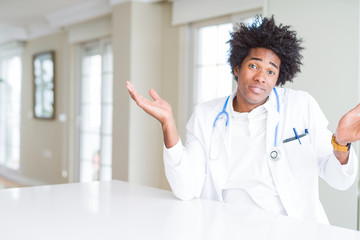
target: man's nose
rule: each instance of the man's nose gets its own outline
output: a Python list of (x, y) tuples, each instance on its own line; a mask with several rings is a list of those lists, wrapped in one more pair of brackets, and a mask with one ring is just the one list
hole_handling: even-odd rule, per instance
[(259, 70), (254, 76), (254, 80), (259, 82), (260, 83), (265, 83), (266, 81), (266, 76), (265, 71), (261, 70)]

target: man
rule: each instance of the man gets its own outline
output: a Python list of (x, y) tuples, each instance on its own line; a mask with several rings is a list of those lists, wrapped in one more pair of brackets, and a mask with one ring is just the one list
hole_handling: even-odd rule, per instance
[(323, 223), (329, 223), (319, 199), (318, 186), (318, 175), (336, 189), (346, 189), (352, 185), (356, 178), (357, 170), (357, 158), (350, 144), (360, 139), (360, 104), (345, 115), (340, 121), (334, 136), (327, 128), (328, 123), (316, 101), (306, 92), (277, 87), (293, 79), (300, 70), (301, 60), (301, 40), (297, 39), (295, 32), (290, 30), (288, 26), (276, 25), (273, 17), (269, 18), (258, 17), (250, 27), (241, 23), (231, 36), (229, 61), (238, 86), (236, 91), (231, 96), (214, 100), (197, 106), (187, 126), (187, 141), (184, 148), (177, 132), (170, 105), (158, 96), (154, 90), (150, 90), (150, 94), (154, 101), (149, 101), (138, 94), (131, 83), (127, 82), (127, 87), (131, 96), (137, 104), (149, 114), (159, 120), (162, 125), (165, 146), (164, 151), (165, 173), (174, 193), (179, 199), (205, 198), (237, 204), (246, 204), (278, 214), (287, 215), (298, 218), (314, 220)]

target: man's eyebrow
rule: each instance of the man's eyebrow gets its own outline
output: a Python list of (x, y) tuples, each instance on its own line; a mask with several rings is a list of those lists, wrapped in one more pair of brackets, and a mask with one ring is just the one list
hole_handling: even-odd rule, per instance
[[(263, 61), (261, 58), (253, 57), (249, 60), (252, 60)], [(278, 69), (278, 67), (275, 63), (271, 62), (269, 63), (272, 65), (277, 69)]]
[(262, 61), (262, 59), (261, 58), (253, 57), (249, 60), (253, 60)]
[(277, 65), (275, 63), (271, 62), (269, 63), (272, 65), (277, 69), (278, 69)]

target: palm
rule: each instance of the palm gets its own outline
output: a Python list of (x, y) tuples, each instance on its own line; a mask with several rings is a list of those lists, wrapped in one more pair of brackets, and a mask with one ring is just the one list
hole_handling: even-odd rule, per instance
[(355, 108), (351, 110), (343, 116), (339, 122), (336, 135), (339, 142), (346, 143), (351, 143), (360, 140), (360, 104), (355, 107)]
[(146, 112), (158, 120), (163, 124), (166, 120), (172, 117), (172, 110), (170, 105), (165, 101), (152, 89), (149, 92), (150, 96), (152, 97), (154, 101), (149, 100), (145, 98), (137, 92), (133, 85), (129, 82), (127, 82), (127, 88), (131, 96), (131, 97), (137, 104), (140, 107)]

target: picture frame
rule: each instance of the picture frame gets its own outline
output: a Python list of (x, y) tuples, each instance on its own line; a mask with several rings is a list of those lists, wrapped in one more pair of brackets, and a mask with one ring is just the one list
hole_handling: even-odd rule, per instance
[(34, 118), (41, 119), (50, 120), (55, 119), (55, 94), (56, 96), (55, 87), (55, 51), (48, 51), (46, 52), (38, 53), (33, 55), (33, 101), (33, 112)]

